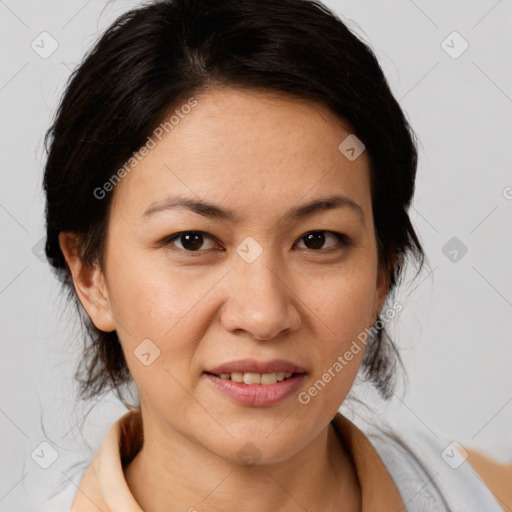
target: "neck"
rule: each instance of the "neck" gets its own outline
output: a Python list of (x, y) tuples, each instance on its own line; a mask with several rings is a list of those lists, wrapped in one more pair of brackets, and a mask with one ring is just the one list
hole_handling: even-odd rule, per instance
[(148, 428), (144, 425), (144, 444), (133, 460), (125, 469), (126, 480), (135, 499), (145, 512), (161, 512), (170, 510), (226, 512), (240, 511), (241, 506), (247, 512), (259, 512), (263, 510), (279, 510), (285, 512), (308, 510), (343, 510), (349, 512), (361, 511), (361, 491), (354, 465), (345, 450), (332, 424), (329, 424), (316, 438), (287, 460), (275, 464), (245, 466), (223, 458), (200, 446), (185, 437), (175, 433), (148, 432)]

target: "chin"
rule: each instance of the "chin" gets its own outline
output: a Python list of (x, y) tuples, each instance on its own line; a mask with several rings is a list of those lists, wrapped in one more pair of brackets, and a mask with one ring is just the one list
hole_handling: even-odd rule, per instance
[(303, 424), (286, 419), (286, 414), (281, 414), (271, 421), (264, 421), (255, 427), (254, 422), (240, 422), (235, 426), (226, 424), (227, 429), (233, 436), (215, 450), (218, 454), (233, 462), (247, 467), (260, 466), (282, 462), (290, 458), (296, 453), (308, 442), (309, 438)]

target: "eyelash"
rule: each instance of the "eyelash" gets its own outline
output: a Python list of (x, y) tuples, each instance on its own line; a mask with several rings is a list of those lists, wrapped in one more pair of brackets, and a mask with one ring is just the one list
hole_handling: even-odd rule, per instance
[[(317, 253), (330, 253), (353, 245), (353, 242), (347, 235), (327, 230), (314, 230), (306, 233), (299, 238), (300, 241), (308, 235), (314, 233), (326, 233), (336, 237), (341, 247), (333, 247), (326, 249), (312, 249), (304, 248), (307, 250)], [(161, 245), (166, 246), (173, 245), (173, 242), (181, 237), (181, 236), (189, 234), (199, 234), (207, 239), (214, 240), (214, 237), (203, 231), (191, 230), (193, 231), (184, 231), (168, 236), (161, 241)], [(179, 251), (185, 253), (189, 253), (189, 255), (198, 256), (202, 253), (208, 250), (198, 250), (194, 251), (175, 247)]]

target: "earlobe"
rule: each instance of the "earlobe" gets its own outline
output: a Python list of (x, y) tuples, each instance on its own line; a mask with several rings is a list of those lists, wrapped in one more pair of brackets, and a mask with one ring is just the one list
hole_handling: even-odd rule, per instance
[(77, 234), (72, 232), (61, 232), (59, 235), (59, 243), (71, 273), (76, 293), (82, 305), (86, 311), (94, 325), (99, 329), (106, 332), (114, 331), (116, 327), (110, 304), (107, 286), (102, 272), (97, 262), (92, 266), (84, 264), (79, 254), (77, 243)]

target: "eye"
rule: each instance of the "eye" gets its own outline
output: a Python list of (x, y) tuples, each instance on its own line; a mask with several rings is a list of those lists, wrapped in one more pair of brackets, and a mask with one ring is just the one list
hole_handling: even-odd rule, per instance
[[(307, 249), (317, 252), (326, 252), (350, 246), (352, 242), (346, 235), (339, 233), (323, 230), (318, 230), (307, 233), (300, 238), (300, 242), (304, 241)], [(186, 252), (202, 252), (206, 250), (215, 248), (215, 244), (212, 237), (206, 233), (201, 231), (185, 231), (168, 236), (162, 242), (163, 245), (174, 245), (179, 249)], [(334, 244), (332, 243), (327, 248), (321, 249), (328, 239), (334, 240)], [(205, 241), (210, 241), (209, 246), (203, 247)]]
[[(176, 240), (181, 243), (181, 247), (177, 246), (181, 249), (188, 252), (198, 252), (215, 247), (211, 237), (205, 233), (200, 231), (185, 231), (172, 235), (166, 238), (161, 242), (165, 245), (169, 245), (173, 244)], [(199, 249), (203, 244), (205, 240), (209, 240), (212, 242), (212, 246), (206, 248), (201, 250)]]
[(345, 247), (351, 245), (351, 241), (346, 235), (339, 233), (323, 230), (316, 231), (312, 231), (304, 235), (300, 239), (300, 241), (305, 241), (306, 249), (310, 249), (316, 251), (322, 248), (326, 240), (330, 238), (336, 240), (337, 244), (332, 244), (324, 251), (335, 250), (337, 245), (338, 244), (342, 247)]

